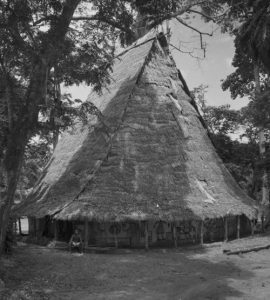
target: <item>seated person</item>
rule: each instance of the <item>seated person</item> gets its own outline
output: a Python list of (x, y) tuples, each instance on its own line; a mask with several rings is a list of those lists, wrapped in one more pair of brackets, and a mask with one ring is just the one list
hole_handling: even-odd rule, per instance
[(82, 252), (83, 244), (81, 236), (78, 229), (75, 229), (74, 233), (71, 237), (71, 238), (69, 242), (69, 247), (70, 253), (73, 248), (78, 249), (78, 251), (81, 253)]

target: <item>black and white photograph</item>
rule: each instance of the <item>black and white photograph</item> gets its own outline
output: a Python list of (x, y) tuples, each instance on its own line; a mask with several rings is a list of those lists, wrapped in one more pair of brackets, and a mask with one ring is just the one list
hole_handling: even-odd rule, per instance
[(270, 0), (0, 0), (0, 300), (270, 300)]

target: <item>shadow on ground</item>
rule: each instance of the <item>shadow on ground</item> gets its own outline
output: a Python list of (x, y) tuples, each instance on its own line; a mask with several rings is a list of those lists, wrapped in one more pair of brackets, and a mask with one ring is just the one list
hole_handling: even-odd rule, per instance
[(2, 291), (2, 299), (81, 299), (85, 300), (116, 299), (146, 299), (163, 299), (177, 300), (194, 299), (243, 299), (242, 290), (232, 286), (230, 282), (247, 282), (253, 279), (253, 272), (238, 266), (237, 262), (222, 254), (220, 248), (199, 250), (190, 249), (186, 250), (152, 250), (148, 252), (141, 250), (134, 250), (127, 254), (85, 254), (81, 256), (76, 256), (65, 252), (34, 246), (18, 247), (10, 259), (4, 258), (1, 262), (0, 276), (6, 284), (6, 290)]

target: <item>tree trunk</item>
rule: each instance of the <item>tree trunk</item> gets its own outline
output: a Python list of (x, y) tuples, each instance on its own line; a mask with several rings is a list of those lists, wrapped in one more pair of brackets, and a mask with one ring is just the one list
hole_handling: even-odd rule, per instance
[[(23, 105), (14, 89), (13, 80), (7, 73), (5, 78), (6, 82), (6, 100), (8, 104), (8, 125), (9, 133), (7, 136), (7, 143), (2, 160), (0, 173), (5, 180), (4, 189), (2, 193), (2, 198), (0, 204), (0, 256), (3, 251), (5, 243), (6, 235), (11, 209), (14, 202), (14, 198), (17, 187), (23, 161), (25, 149), (31, 129), (31, 125), (33, 125), (33, 120), (31, 117), (35, 116), (35, 121), (37, 121), (38, 115), (38, 109), (33, 110), (30, 112), (29, 107)], [(30, 93), (26, 93), (28, 97), (31, 93), (32, 87), (31, 82), (29, 88)], [(34, 74), (33, 79), (38, 75)], [(35, 85), (34, 88), (38, 88)], [(34, 82), (36, 82), (35, 78)]]
[(46, 42), (41, 46), (39, 51), (33, 56), (32, 67), (32, 71), (27, 90), (24, 96), (24, 101), (16, 97), (16, 92), (12, 90), (13, 86), (8, 74), (6, 74), (7, 85), (6, 86), (8, 112), (9, 132), (7, 138), (7, 146), (4, 152), (3, 161), (0, 166), (0, 178), (4, 178), (6, 182), (3, 187), (4, 191), (1, 190), (0, 197), (0, 256), (3, 251), (5, 242), (7, 228), (11, 210), (14, 202), (14, 197), (17, 186), (23, 160), (25, 148), (29, 138), (36, 127), (40, 108), (46, 105), (46, 100), (48, 73), (52, 64), (56, 62), (60, 54), (59, 50), (64, 40), (70, 24), (74, 12), (81, 0), (66, 0), (63, 4), (63, 8), (62, 13), (58, 20), (48, 30)]
[(24, 143), (15, 150), (10, 144), (10, 148), (7, 149), (6, 159), (13, 162), (10, 164), (4, 164), (5, 173), (6, 171), (7, 183), (6, 190), (4, 191), (1, 205), (0, 214), (0, 256), (3, 252), (4, 246), (5, 245), (6, 233), (10, 216), (11, 209), (13, 205), (15, 193), (17, 186), (22, 164), (25, 145)]
[[(262, 188), (261, 186), (262, 191), (261, 204), (265, 206), (269, 206), (269, 195), (268, 178), (267, 173), (265, 167), (262, 172)], [(254, 70), (255, 90), (255, 101), (257, 100), (260, 95), (261, 92), (260, 81), (259, 65), (256, 61), (254, 64)], [(261, 160), (265, 158), (265, 144), (266, 140), (263, 127), (262, 125), (259, 129), (258, 138), (259, 136), (259, 144), (260, 158)]]
[(224, 219), (224, 242), (227, 242), (228, 240), (228, 220), (226, 216)]
[[(269, 205), (269, 195), (268, 178), (267, 173), (265, 168), (263, 168), (262, 175), (262, 188), (261, 186), (262, 191), (261, 204), (265, 206)], [(263, 126), (262, 125), (259, 129), (258, 137), (259, 139), (259, 144), (260, 158), (261, 160), (265, 158), (265, 153), (266, 149), (265, 148), (265, 144), (266, 140)], [(255, 66), (254, 70), (255, 76), (256, 92), (255, 97), (255, 101), (261, 91), (260, 84), (259, 73), (258, 66)]]
[(55, 103), (53, 104), (55, 105), (51, 112), (51, 117), (50, 115), (51, 122), (53, 122), (55, 128), (53, 132), (53, 150), (55, 150), (57, 144), (59, 139), (60, 130), (59, 129), (59, 124), (58, 124), (60, 117), (60, 112), (62, 103), (61, 102), (61, 89), (59, 79), (58, 80), (56, 69), (55, 71), (56, 75), (54, 79), (55, 80), (54, 87), (55, 91), (53, 92), (55, 93), (54, 98)]

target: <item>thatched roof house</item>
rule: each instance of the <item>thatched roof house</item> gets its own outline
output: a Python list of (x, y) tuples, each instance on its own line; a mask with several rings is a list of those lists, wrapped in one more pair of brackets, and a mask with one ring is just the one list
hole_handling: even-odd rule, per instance
[(219, 158), (208, 136), (207, 130), (202, 124), (197, 108), (190, 96), (185, 83), (172, 58), (162, 35), (158, 38), (153, 33), (149, 33), (130, 47), (115, 60), (110, 85), (99, 95), (92, 93), (88, 99), (98, 107), (103, 116), (103, 122), (94, 117), (89, 126), (78, 124), (74, 130), (65, 134), (59, 142), (51, 160), (32, 193), (19, 209), (19, 214), (37, 218), (48, 216), (61, 220), (84, 220), (104, 222), (119, 222), (133, 220), (161, 220), (167, 222), (190, 220), (216, 219), (224, 217), (245, 215), (249, 219), (255, 218), (257, 211), (253, 201), (238, 186)]

